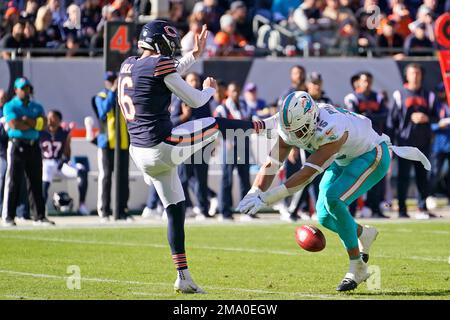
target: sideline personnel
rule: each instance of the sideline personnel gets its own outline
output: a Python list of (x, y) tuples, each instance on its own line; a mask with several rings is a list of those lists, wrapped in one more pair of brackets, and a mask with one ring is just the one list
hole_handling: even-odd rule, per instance
[(46, 122), (44, 110), (41, 105), (31, 100), (31, 85), (28, 79), (24, 78), (17, 78), (14, 84), (16, 96), (4, 106), (4, 114), (9, 127), (8, 132), (9, 139), (7, 153), (8, 164), (7, 169), (4, 195), (5, 195), (2, 213), (3, 221), (3, 225), (9, 227), (16, 225), (14, 220), (20, 192), (21, 183), (25, 172), (30, 200), (34, 201), (35, 211), (34, 224), (47, 226), (55, 223), (46, 218), (45, 213), (45, 204), (43, 199), (42, 186), (42, 164), (41, 151), (39, 145), (39, 133), (45, 128)]

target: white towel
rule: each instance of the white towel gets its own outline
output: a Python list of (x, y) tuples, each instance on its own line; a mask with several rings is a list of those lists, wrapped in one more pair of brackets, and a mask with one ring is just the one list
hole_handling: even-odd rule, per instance
[(417, 148), (416, 147), (400, 146), (394, 146), (392, 145), (388, 147), (399, 157), (414, 161), (420, 161), (423, 165), (426, 170), (430, 171), (431, 169), (431, 164), (427, 157)]

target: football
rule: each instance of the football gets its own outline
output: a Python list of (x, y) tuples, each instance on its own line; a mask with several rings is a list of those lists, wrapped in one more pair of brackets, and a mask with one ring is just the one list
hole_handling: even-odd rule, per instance
[(295, 233), (295, 239), (299, 246), (305, 250), (312, 252), (316, 252), (320, 251), (324, 249), (326, 245), (326, 240), (322, 232), (317, 227), (310, 225), (303, 225), (296, 228)]

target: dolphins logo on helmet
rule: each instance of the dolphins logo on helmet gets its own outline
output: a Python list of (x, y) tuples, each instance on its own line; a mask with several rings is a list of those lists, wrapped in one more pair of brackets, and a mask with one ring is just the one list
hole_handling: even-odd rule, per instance
[(314, 101), (310, 95), (303, 91), (297, 91), (290, 94), (284, 99), (280, 112), (280, 117), (281, 127), (290, 134), (295, 134), (295, 136), (305, 142), (309, 141), (312, 137), (316, 127), (318, 115), (318, 110)]

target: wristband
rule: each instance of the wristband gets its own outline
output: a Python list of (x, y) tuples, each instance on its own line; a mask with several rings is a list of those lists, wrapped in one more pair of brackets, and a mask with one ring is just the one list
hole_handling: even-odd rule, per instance
[(42, 131), (44, 127), (44, 121), (43, 117), (39, 116), (41, 117), (36, 118), (35, 130), (36, 129), (38, 131)]
[(261, 199), (265, 204), (269, 205), (277, 202), (289, 196), (290, 194), (288, 190), (285, 185), (286, 184), (282, 184), (279, 186), (271, 189), (267, 191), (260, 194)]

